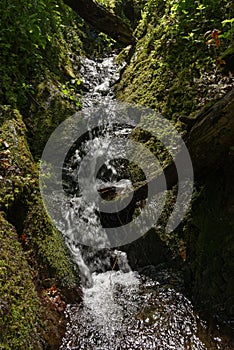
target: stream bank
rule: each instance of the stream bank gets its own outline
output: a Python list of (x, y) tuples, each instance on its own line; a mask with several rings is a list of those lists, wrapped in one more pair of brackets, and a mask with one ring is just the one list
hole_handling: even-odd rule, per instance
[[(184, 1), (180, 2), (174, 1), (146, 1), (142, 10), (142, 16), (134, 34), (138, 39), (135, 48), (126, 48), (122, 53), (122, 57), (128, 61), (126, 68), (122, 71), (121, 79), (116, 88), (117, 97), (121, 100), (133, 103), (138, 103), (155, 109), (174, 122), (185, 138), (196, 121), (199, 111), (203, 108), (207, 109), (223, 96), (234, 89), (233, 32), (225, 23), (226, 19), (234, 17), (233, 9), (229, 1), (221, 2), (207, 2), (198, 6), (197, 2)], [(234, 316), (233, 301), (234, 290), (233, 275), (234, 236), (233, 203), (234, 194), (233, 187), (233, 147), (231, 145), (201, 179), (195, 178), (195, 189), (192, 204), (192, 210), (188, 215), (183, 226), (178, 229), (176, 234), (185, 244), (187, 256), (187, 265), (185, 269), (185, 278), (190, 289), (190, 294), (206, 314), (213, 315), (215, 319), (224, 324), (227, 332), (233, 335), (233, 320)], [(206, 44), (212, 36), (215, 27), (223, 33), (220, 37), (220, 46)], [(139, 140), (153, 148), (156, 140), (144, 135), (137, 135)], [(208, 161), (209, 155), (205, 147), (202, 156)], [(200, 11), (199, 6), (204, 7)]]
[(74, 56), (83, 51), (82, 40), (91, 41), (80, 20), (61, 2), (55, 3), (41, 1), (32, 3), (12, 1), (11, 3), (1, 2), (0, 6), (1, 18), (1, 42), (0, 73), (1, 77), (0, 98), (0, 348), (5, 350), (38, 349), (58, 349), (65, 330), (64, 303), (72, 300), (77, 302), (81, 300), (81, 292), (79, 286), (79, 278), (72, 265), (71, 258), (60, 233), (56, 230), (46, 212), (40, 197), (38, 173), (38, 162), (48, 136), (57, 125), (74, 111), (80, 109), (80, 85), (72, 80), (76, 74), (78, 78), (79, 63), (74, 64)]

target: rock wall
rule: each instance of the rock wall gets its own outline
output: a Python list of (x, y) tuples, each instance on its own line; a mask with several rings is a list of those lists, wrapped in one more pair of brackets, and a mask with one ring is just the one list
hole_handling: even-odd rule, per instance
[[(40, 198), (37, 166), (34, 161), (28, 146), (26, 135), (26, 127), (19, 112), (9, 107), (1, 108), (0, 158), (1, 162), (0, 171), (0, 233), (1, 237), (0, 260), (1, 318), (0, 347), (6, 349), (19, 349), (23, 346), (27, 349), (43, 349), (46, 343), (58, 346), (64, 331), (64, 317), (63, 313), (47, 292), (50, 287), (55, 286), (57, 294), (63, 303), (73, 300), (80, 301), (81, 294), (78, 287), (78, 278), (74, 270), (60, 233), (55, 229), (46, 213)], [(57, 320), (57, 324), (51, 324), (45, 333), (44, 328), (50, 318)], [(58, 322), (63, 323), (63, 327), (58, 327)]]
[(194, 199), (191, 217), (191, 222), (186, 231), (186, 235), (190, 254), (189, 264), (192, 274), (192, 291), (194, 299), (199, 303), (203, 312), (208, 312), (216, 316), (218, 321), (222, 320), (226, 323), (227, 330), (231, 332), (233, 326), (232, 322), (234, 315), (233, 303), (234, 287), (234, 281), (233, 277), (234, 267), (233, 261), (234, 251), (234, 187), (233, 183), (234, 173), (233, 152), (231, 149), (229, 154), (224, 160), (223, 167), (208, 176), (201, 186), (198, 186), (198, 196)]

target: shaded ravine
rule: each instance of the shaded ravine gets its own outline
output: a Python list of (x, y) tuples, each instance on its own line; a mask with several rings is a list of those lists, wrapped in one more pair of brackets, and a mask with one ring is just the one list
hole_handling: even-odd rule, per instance
[[(94, 159), (98, 157), (98, 152), (108, 140), (103, 140), (99, 133), (91, 141), (86, 139), (81, 142), (80, 148), (74, 149), (74, 154), (67, 160), (65, 186), (68, 192), (68, 199), (62, 208), (63, 220), (60, 228), (67, 244), (79, 269), (83, 286), (83, 301), (81, 305), (68, 305), (66, 309), (67, 325), (67, 330), (60, 349), (109, 350), (134, 349), (143, 350), (159, 349), (164, 350), (168, 349), (183, 350), (228, 349), (220, 338), (209, 332), (206, 323), (199, 318), (191, 302), (184, 294), (183, 279), (180, 272), (176, 272), (171, 269), (151, 267), (146, 267), (140, 272), (131, 271), (126, 253), (108, 248), (108, 243), (105, 236), (101, 236), (99, 243), (107, 248), (98, 250), (90, 247), (82, 246), (79, 239), (80, 235), (87, 235), (89, 240), (99, 237), (100, 218), (96, 215), (94, 206), (88, 205), (78, 192), (76, 184), (82, 153), (94, 151)], [(113, 92), (111, 87), (119, 78), (118, 72), (119, 68), (114, 56), (95, 61), (82, 57), (82, 67), (81, 71), (83, 84), (86, 92), (83, 98), (83, 112), (84, 118), (92, 118), (94, 108), (101, 105), (109, 110), (110, 121), (115, 123)], [(101, 189), (112, 186), (124, 189), (132, 185), (128, 178), (124, 164), (118, 164), (107, 163), (98, 180)], [(127, 127), (120, 130), (107, 130), (107, 133), (117, 133), (126, 137), (130, 131)], [(76, 222), (77, 232), (71, 227), (71, 219)]]

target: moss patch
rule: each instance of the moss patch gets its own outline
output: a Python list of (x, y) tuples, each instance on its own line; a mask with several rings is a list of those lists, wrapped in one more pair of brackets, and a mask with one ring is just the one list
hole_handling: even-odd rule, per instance
[(64, 241), (60, 233), (55, 228), (51, 222), (44, 208), (42, 201), (36, 196), (30, 205), (30, 209), (26, 218), (23, 233), (27, 241), (28, 247), (32, 247), (35, 260), (37, 260), (39, 273), (44, 279), (49, 279), (53, 278), (55, 283), (68, 288), (72, 288), (77, 285), (78, 281), (73, 270), (72, 264), (68, 257), (68, 251), (65, 246)]
[(0, 110), (0, 119), (2, 123), (0, 130), (0, 156), (1, 160), (0, 173), (1, 178), (0, 179), (1, 184), (0, 191), (0, 209), (5, 211), (10, 217), (11, 215), (13, 203), (19, 203), (19, 209), (21, 204), (25, 204), (26, 209), (26, 199), (33, 190), (35, 184), (36, 170), (31, 153), (30, 153), (25, 134), (26, 132), (26, 127), (19, 112), (15, 109), (13, 109), (8, 106), (2, 106)]
[[(23, 346), (27, 349), (43, 348), (41, 344), (45, 342), (58, 347), (61, 337), (64, 333), (64, 316), (50, 303), (45, 303), (42, 290), (56, 284), (61, 290), (61, 294), (65, 296), (66, 301), (80, 301), (80, 293), (77, 289), (78, 280), (72, 266), (67, 249), (61, 235), (55, 228), (47, 215), (40, 197), (37, 168), (29, 149), (26, 136), (26, 127), (18, 110), (9, 107), (2, 107), (0, 116), (2, 124), (0, 130), (0, 157), (1, 161), (0, 170), (0, 209), (2, 214), (0, 224), (0, 261), (2, 268), (1, 272), (5, 273), (0, 281), (0, 285), (2, 304), (1, 308), (4, 312), (0, 340), (5, 345), (1, 349), (19, 349)], [(60, 325), (59, 331), (55, 331), (57, 321)], [(36, 289), (40, 296), (37, 296)], [(41, 321), (39, 326), (39, 317)]]
[(190, 116), (211, 99), (218, 98), (231, 87), (226, 85), (230, 78), (223, 78), (218, 62), (227, 48), (232, 44), (231, 36), (225, 35), (220, 39), (220, 46), (215, 46), (215, 44), (207, 45), (208, 37), (204, 38), (204, 34), (209, 30), (211, 31), (215, 28), (222, 30), (222, 23), (224, 19), (234, 17), (230, 2), (212, 1), (203, 5), (193, 1), (156, 1), (148, 0), (142, 11), (142, 16), (136, 29), (135, 34), (138, 40), (130, 62), (123, 73), (121, 81), (117, 89), (118, 97), (124, 101), (137, 103), (157, 110), (169, 118), (176, 120), (181, 116)]
[(39, 335), (41, 324), (41, 318), (40, 305), (34, 285), (32, 281), (32, 271), (28, 265), (26, 257), (18, 240), (17, 234), (13, 226), (8, 223), (2, 214), (0, 216), (0, 239), (1, 243), (0, 248), (0, 287), (1, 291), (0, 306), (0, 349), (35, 349), (43, 349), (43, 342)]

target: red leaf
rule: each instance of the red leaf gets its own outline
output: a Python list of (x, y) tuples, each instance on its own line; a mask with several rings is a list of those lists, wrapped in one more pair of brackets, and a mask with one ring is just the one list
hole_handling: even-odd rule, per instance
[(211, 37), (214, 39), (218, 39), (218, 37), (221, 32), (222, 31), (217, 30), (219, 29), (214, 29), (211, 34)]
[(21, 236), (21, 240), (24, 244), (25, 242), (26, 244), (27, 238), (25, 234), (22, 234)]

